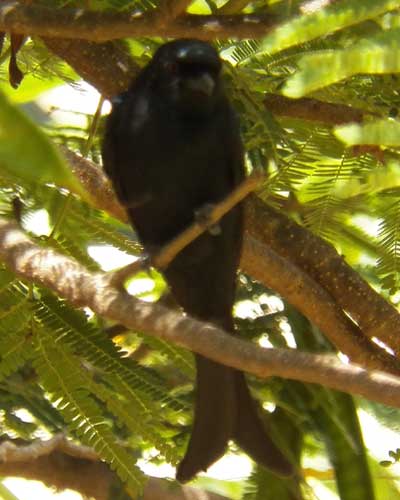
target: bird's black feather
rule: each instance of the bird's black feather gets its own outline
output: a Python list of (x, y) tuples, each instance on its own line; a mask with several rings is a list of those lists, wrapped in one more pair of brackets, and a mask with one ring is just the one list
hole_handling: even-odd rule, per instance
[[(244, 179), (243, 153), (237, 118), (223, 90), (220, 77), (221, 61), (213, 47), (207, 43), (195, 40), (178, 40), (163, 45), (137, 77), (128, 91), (117, 100), (108, 119), (103, 144), (104, 167), (144, 246), (150, 253), (179, 234), (193, 222), (196, 212), (207, 204), (220, 202)], [(182, 481), (189, 480), (224, 454), (229, 440), (233, 439), (258, 462), (282, 474), (291, 474), (292, 467), (264, 430), (255, 401), (251, 397), (243, 374), (198, 355), (196, 359), (197, 375), (194, 423), (186, 454), (178, 468), (177, 478)], [(219, 234), (204, 233), (190, 244), (173, 260), (164, 273), (176, 302), (189, 314), (199, 319), (212, 322), (233, 333), (232, 307), (234, 302), (236, 275), (240, 257), (243, 229), (242, 207), (238, 205), (221, 219)]]

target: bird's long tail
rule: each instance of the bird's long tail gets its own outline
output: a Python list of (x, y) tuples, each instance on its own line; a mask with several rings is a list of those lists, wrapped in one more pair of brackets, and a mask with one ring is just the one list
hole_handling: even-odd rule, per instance
[(196, 358), (197, 376), (195, 411), (195, 416), (192, 432), (186, 453), (177, 470), (177, 479), (182, 482), (190, 481), (199, 471), (204, 471), (213, 463), (225, 453), (229, 440), (233, 440), (250, 456), (258, 463), (263, 465), (281, 475), (286, 476), (293, 474), (293, 467), (268, 435), (258, 414), (257, 405), (250, 393), (243, 373), (231, 368), (216, 363), (197, 354)]
[(186, 453), (177, 470), (176, 478), (182, 482), (188, 481), (200, 471), (204, 471), (213, 463), (224, 454), (229, 440), (233, 437), (235, 422), (236, 399), (235, 388), (235, 378), (233, 370), (223, 366), (201, 356), (196, 355), (196, 394), (192, 432)]

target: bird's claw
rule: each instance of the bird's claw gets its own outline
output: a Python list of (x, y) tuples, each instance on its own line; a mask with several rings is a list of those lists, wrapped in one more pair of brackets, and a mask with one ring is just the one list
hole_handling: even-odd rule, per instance
[(206, 228), (209, 233), (214, 236), (221, 234), (221, 228), (219, 223), (213, 223), (211, 215), (215, 207), (215, 205), (211, 203), (207, 203), (195, 211), (195, 219), (198, 224)]

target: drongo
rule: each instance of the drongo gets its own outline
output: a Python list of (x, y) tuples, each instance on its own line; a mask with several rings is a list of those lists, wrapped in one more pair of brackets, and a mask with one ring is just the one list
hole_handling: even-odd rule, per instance
[[(102, 152), (104, 167), (146, 251), (150, 254), (170, 241), (188, 227), (203, 208), (225, 198), (244, 178), (244, 156), (237, 118), (223, 88), (221, 77), (221, 60), (216, 50), (208, 43), (192, 39), (181, 39), (167, 43), (159, 48), (148, 65), (140, 72), (126, 92), (114, 100), (113, 109), (107, 120)], [(251, 396), (243, 373), (196, 354), (197, 371), (193, 428), (186, 453), (177, 470), (177, 480), (188, 481), (223, 455), (230, 440), (234, 440), (255, 461), (283, 475), (292, 474), (292, 466), (270, 438), (260, 418), (258, 405)], [(242, 207), (238, 205), (221, 219), (217, 229), (205, 232), (180, 252), (163, 272), (174, 298), (187, 314), (204, 321), (211, 322), (229, 332), (234, 332), (232, 309), (235, 297), (236, 277), (241, 250), (243, 227)]]

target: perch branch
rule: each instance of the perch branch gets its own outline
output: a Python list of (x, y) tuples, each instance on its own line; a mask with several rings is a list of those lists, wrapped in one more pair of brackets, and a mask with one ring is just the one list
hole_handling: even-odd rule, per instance
[(222, 201), (214, 206), (207, 216), (207, 224), (196, 221), (167, 245), (154, 257), (153, 262), (154, 266), (163, 270), (168, 265), (179, 252), (211, 226), (217, 222), (236, 205), (242, 201), (245, 197), (259, 186), (264, 176), (259, 173), (254, 173), (248, 177)]
[[(158, 269), (162, 270), (166, 268), (170, 263), (182, 250), (210, 227), (216, 223), (237, 204), (241, 202), (248, 194), (256, 189), (260, 184), (264, 176), (258, 173), (254, 173), (248, 177), (222, 201), (212, 206), (210, 211), (207, 214), (207, 219), (205, 223), (198, 221), (193, 222), (190, 226), (170, 242), (162, 247), (158, 252), (151, 256), (151, 264)], [(146, 263), (147, 259), (140, 259), (110, 274), (110, 285), (118, 286), (131, 276), (143, 268)]]

